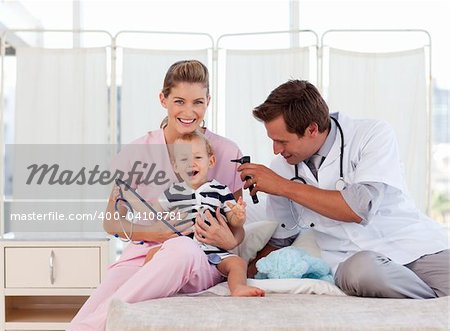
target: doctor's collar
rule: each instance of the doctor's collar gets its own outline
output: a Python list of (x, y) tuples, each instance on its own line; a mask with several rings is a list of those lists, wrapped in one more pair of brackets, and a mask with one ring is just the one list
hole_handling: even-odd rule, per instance
[(328, 155), (335, 141), (337, 132), (337, 127), (334, 121), (332, 119), (331, 122), (331, 127), (327, 136), (327, 137), (324, 142), (320, 148), (315, 154), (325, 157)]

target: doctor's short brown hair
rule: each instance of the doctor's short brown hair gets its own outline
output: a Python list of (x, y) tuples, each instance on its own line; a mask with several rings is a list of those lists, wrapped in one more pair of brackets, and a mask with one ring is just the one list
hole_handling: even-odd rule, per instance
[(264, 102), (253, 110), (253, 114), (256, 119), (265, 122), (269, 122), (280, 116), (283, 116), (288, 132), (295, 133), (300, 137), (304, 136), (305, 131), (311, 123), (315, 122), (318, 126), (319, 132), (323, 132), (329, 128), (330, 124), (329, 110), (327, 105), (317, 89), (314, 85), (305, 80), (290, 80), (273, 90)]

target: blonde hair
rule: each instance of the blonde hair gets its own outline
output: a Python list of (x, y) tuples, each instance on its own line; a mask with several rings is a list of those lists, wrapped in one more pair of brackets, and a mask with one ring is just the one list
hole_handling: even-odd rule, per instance
[(204, 64), (197, 60), (182, 60), (184, 61), (179, 61), (171, 65), (166, 74), (163, 84), (162, 92), (164, 97), (168, 97), (172, 88), (178, 83), (183, 82), (194, 83), (198, 83), (202, 84), (207, 89), (207, 93), (209, 96), (209, 75), (207, 67)]
[[(166, 74), (164, 79), (162, 91), (161, 91), (166, 99), (169, 95), (172, 88), (178, 83), (183, 82), (194, 83), (198, 83), (202, 84), (207, 90), (207, 95), (209, 95), (209, 73), (207, 68), (204, 64), (197, 60), (182, 60), (175, 63), (171, 65)], [(166, 127), (168, 123), (168, 117), (166, 116), (160, 124), (160, 128)]]
[[(196, 139), (201, 139), (199, 140), (205, 143), (207, 153), (209, 157), (213, 156), (214, 152), (212, 147), (210, 143), (204, 134), (197, 130), (194, 131), (189, 133), (184, 134), (176, 139), (175, 138), (174, 144), (181, 141), (187, 142), (191, 142), (195, 140)], [(171, 153), (172, 155), (175, 153)]]

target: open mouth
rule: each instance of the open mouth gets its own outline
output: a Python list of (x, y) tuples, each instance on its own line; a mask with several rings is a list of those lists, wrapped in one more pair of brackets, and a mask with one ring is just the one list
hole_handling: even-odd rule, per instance
[(197, 119), (187, 119), (177, 118), (179, 122), (180, 122), (184, 125), (189, 125), (193, 124), (196, 120)]
[(197, 175), (199, 172), (200, 171), (191, 171), (187, 172), (187, 173), (189, 177), (193, 177)]

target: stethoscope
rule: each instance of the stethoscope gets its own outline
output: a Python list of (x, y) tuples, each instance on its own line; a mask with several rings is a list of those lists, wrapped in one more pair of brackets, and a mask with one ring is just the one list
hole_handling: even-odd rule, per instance
[[(338, 121), (338, 120), (333, 117), (330, 118), (335, 122), (335, 123), (339, 131), (341, 139), (340, 150), (340, 167), (339, 178), (336, 182), (335, 186), (337, 190), (342, 191), (346, 186), (343, 175), (343, 168), (344, 146), (344, 136), (343, 131)], [(298, 164), (297, 163), (294, 167), (295, 170), (294, 177), (289, 180), (293, 181), (300, 182), (304, 184), (307, 184), (306, 180), (303, 178), (299, 176)]]
[[(341, 138), (340, 151), (340, 165), (339, 178), (336, 182), (335, 186), (337, 191), (342, 191), (346, 186), (346, 182), (344, 181), (343, 172), (344, 145), (344, 136), (342, 128), (339, 123), (338, 120), (333, 117), (329, 117), (335, 122)], [(297, 220), (297, 222), (292, 228), (287, 228), (285, 223), (281, 223), (281, 227), (286, 230), (291, 231), (298, 227), (299, 228), (310, 228), (314, 227), (314, 223), (312, 223), (308, 226), (302, 226), (298, 223), (300, 215), (297, 215), (297, 219), (295, 216), (294, 209), (292, 200), (290, 202), (290, 207), (292, 216), (294, 220)], [(298, 163), (294, 167), (295, 170), (294, 177), (289, 180), (305, 184), (307, 184), (306, 180), (299, 175), (298, 168)]]
[[(126, 216), (127, 220), (131, 223), (130, 227), (129, 232), (126, 231), (122, 223), (122, 220), (119, 216), (118, 220), (125, 238), (121, 238), (118, 234), (114, 234), (114, 236), (124, 242), (130, 242), (136, 245), (142, 245), (146, 242), (142, 241), (134, 241), (132, 238), (134, 222), (133, 216), (134, 212), (133, 208), (129, 201), (126, 199), (122, 189), (122, 185), (144, 204), (150, 211), (157, 215), (157, 211), (136, 191), (126, 182), (119, 178), (115, 178), (115, 182), (119, 189), (119, 196), (116, 200), (114, 204), (115, 212), (118, 213), (120, 212), (120, 205), (123, 205), (127, 210)], [(216, 265), (220, 263), (222, 259), (219, 254), (213, 253), (206, 254), (209, 262), (211, 265)], [(177, 229), (164, 219), (157, 219), (162, 222), (172, 231), (179, 236), (184, 236)], [(211, 225), (209, 221), (206, 220), (204, 213), (207, 209), (203, 206), (199, 206), (198, 211), (203, 219), (207, 225)], [(221, 250), (218, 252), (226, 252), (225, 250)]]
[[(120, 206), (123, 205), (127, 209), (126, 218), (131, 224), (128, 233), (125, 229), (122, 222), (122, 218), (118, 216), (119, 223), (125, 238), (121, 238), (118, 234), (114, 234), (114, 236), (124, 242), (130, 242), (137, 245), (142, 245), (146, 242), (142, 241), (136, 241), (132, 240), (133, 229), (134, 223), (134, 211), (132, 206), (128, 200), (126, 199), (123, 191), (121, 186), (124, 186), (126, 190), (130, 192), (146, 206), (151, 213), (157, 214), (157, 211), (136, 191), (126, 182), (119, 178), (116, 178), (115, 181), (116, 186), (119, 187), (119, 196), (116, 200), (114, 204), (114, 208), (116, 213), (120, 214)], [(168, 222), (162, 218), (159, 220), (164, 223), (167, 227), (179, 236), (183, 235), (173, 226)]]

